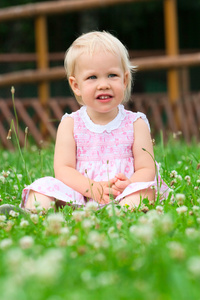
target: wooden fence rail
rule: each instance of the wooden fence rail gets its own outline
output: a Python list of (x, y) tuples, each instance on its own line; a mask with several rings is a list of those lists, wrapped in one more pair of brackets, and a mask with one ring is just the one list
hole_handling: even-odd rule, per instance
[[(152, 0), (79, 0), (71, 1), (61, 0), (59, 1), (52, 1), (39, 3), (29, 4), (24, 5), (20, 8), (19, 6), (8, 8), (0, 9), (0, 21), (8, 21), (20, 19), (25, 18), (36, 17), (42, 15), (49, 15), (62, 14), (68, 12), (77, 11), (81, 11), (90, 9), (94, 8), (98, 8), (120, 4), (138, 2), (152, 2)], [(162, 0), (155, 0), (160, 1)]]
[[(162, 94), (138, 94), (132, 95), (131, 101), (126, 105), (128, 109), (135, 111), (140, 111), (145, 113), (150, 121), (152, 132), (152, 136), (154, 137), (162, 131), (165, 140), (168, 138), (169, 134), (175, 133), (173, 134), (181, 133), (186, 142), (190, 143), (193, 137), (198, 141), (200, 141), (200, 93), (192, 94), (177, 102), (177, 109), (179, 110), (181, 117), (180, 129), (177, 126), (173, 111), (167, 96)], [(15, 104), (19, 122), (19, 140), (21, 145), (23, 145), (25, 137), (25, 128), (29, 127), (29, 135), (39, 147), (42, 141), (55, 140), (57, 126), (63, 114), (66, 112), (76, 111), (79, 107), (79, 106), (74, 98), (58, 98), (54, 99), (49, 99), (48, 106), (49, 115), (37, 99), (28, 99), (22, 100), (16, 99)], [(0, 98), (0, 146), (13, 149), (13, 143), (14, 137), (10, 140), (6, 139), (12, 120), (14, 120), (13, 104), (11, 100), (6, 101)], [(43, 135), (40, 129), (40, 124), (44, 124), (46, 135)]]
[[(144, 58), (132, 60), (131, 64), (137, 67), (139, 71), (146, 71), (167, 69), (176, 68), (181, 68), (200, 65), (200, 52), (193, 54), (185, 54), (177, 56), (167, 56), (148, 58)], [(4, 86), (39, 82), (46, 80), (48, 81), (64, 79), (66, 77), (65, 72), (63, 67), (52, 67), (51, 69), (35, 70), (28, 70), (16, 72), (9, 73), (0, 75), (0, 86)]]

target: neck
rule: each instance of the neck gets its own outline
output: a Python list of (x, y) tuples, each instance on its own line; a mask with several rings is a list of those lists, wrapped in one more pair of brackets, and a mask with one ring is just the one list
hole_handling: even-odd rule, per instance
[(105, 125), (112, 121), (117, 115), (119, 110), (118, 107), (117, 107), (111, 111), (107, 112), (99, 112), (92, 110), (88, 107), (87, 108), (87, 113), (90, 118), (93, 122), (93, 123), (101, 125)]

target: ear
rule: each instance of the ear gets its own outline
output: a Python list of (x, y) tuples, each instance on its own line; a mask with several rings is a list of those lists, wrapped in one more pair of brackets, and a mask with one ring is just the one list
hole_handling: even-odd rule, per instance
[(70, 76), (68, 80), (71, 88), (73, 92), (76, 96), (81, 96), (81, 93), (78, 86), (78, 83), (75, 77), (71, 76)]
[(124, 74), (124, 88), (126, 89), (127, 86), (129, 81), (129, 73), (127, 70)]

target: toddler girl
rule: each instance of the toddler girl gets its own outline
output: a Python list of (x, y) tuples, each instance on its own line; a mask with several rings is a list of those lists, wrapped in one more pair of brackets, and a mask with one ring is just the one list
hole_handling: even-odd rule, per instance
[(64, 115), (58, 128), (55, 148), (54, 161), (55, 178), (51, 177), (45, 177), (37, 180), (23, 190), (21, 208), (34, 209), (37, 201), (43, 208), (48, 209), (54, 200), (60, 205), (70, 204), (76, 206), (84, 206), (87, 201), (97, 201), (101, 207), (113, 201), (122, 206), (127, 205), (131, 208), (135, 205), (139, 205), (140, 201), (146, 197), (153, 202), (158, 193), (163, 200), (168, 194), (168, 188), (165, 183), (160, 180), (160, 176), (156, 173), (153, 150), (148, 120), (143, 113), (127, 111), (122, 104), (130, 98), (132, 78), (132, 69), (126, 48), (116, 37), (106, 32), (91, 32), (83, 35), (76, 39), (66, 53), (65, 60), (65, 67), (69, 84), (78, 102), (82, 106), (78, 111)]

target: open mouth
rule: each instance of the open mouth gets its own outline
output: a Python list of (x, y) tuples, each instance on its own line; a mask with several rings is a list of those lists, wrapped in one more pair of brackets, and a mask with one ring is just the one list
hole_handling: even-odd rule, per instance
[(97, 97), (97, 101), (98, 100), (101, 102), (109, 102), (112, 98), (112, 96), (110, 95), (101, 95)]

